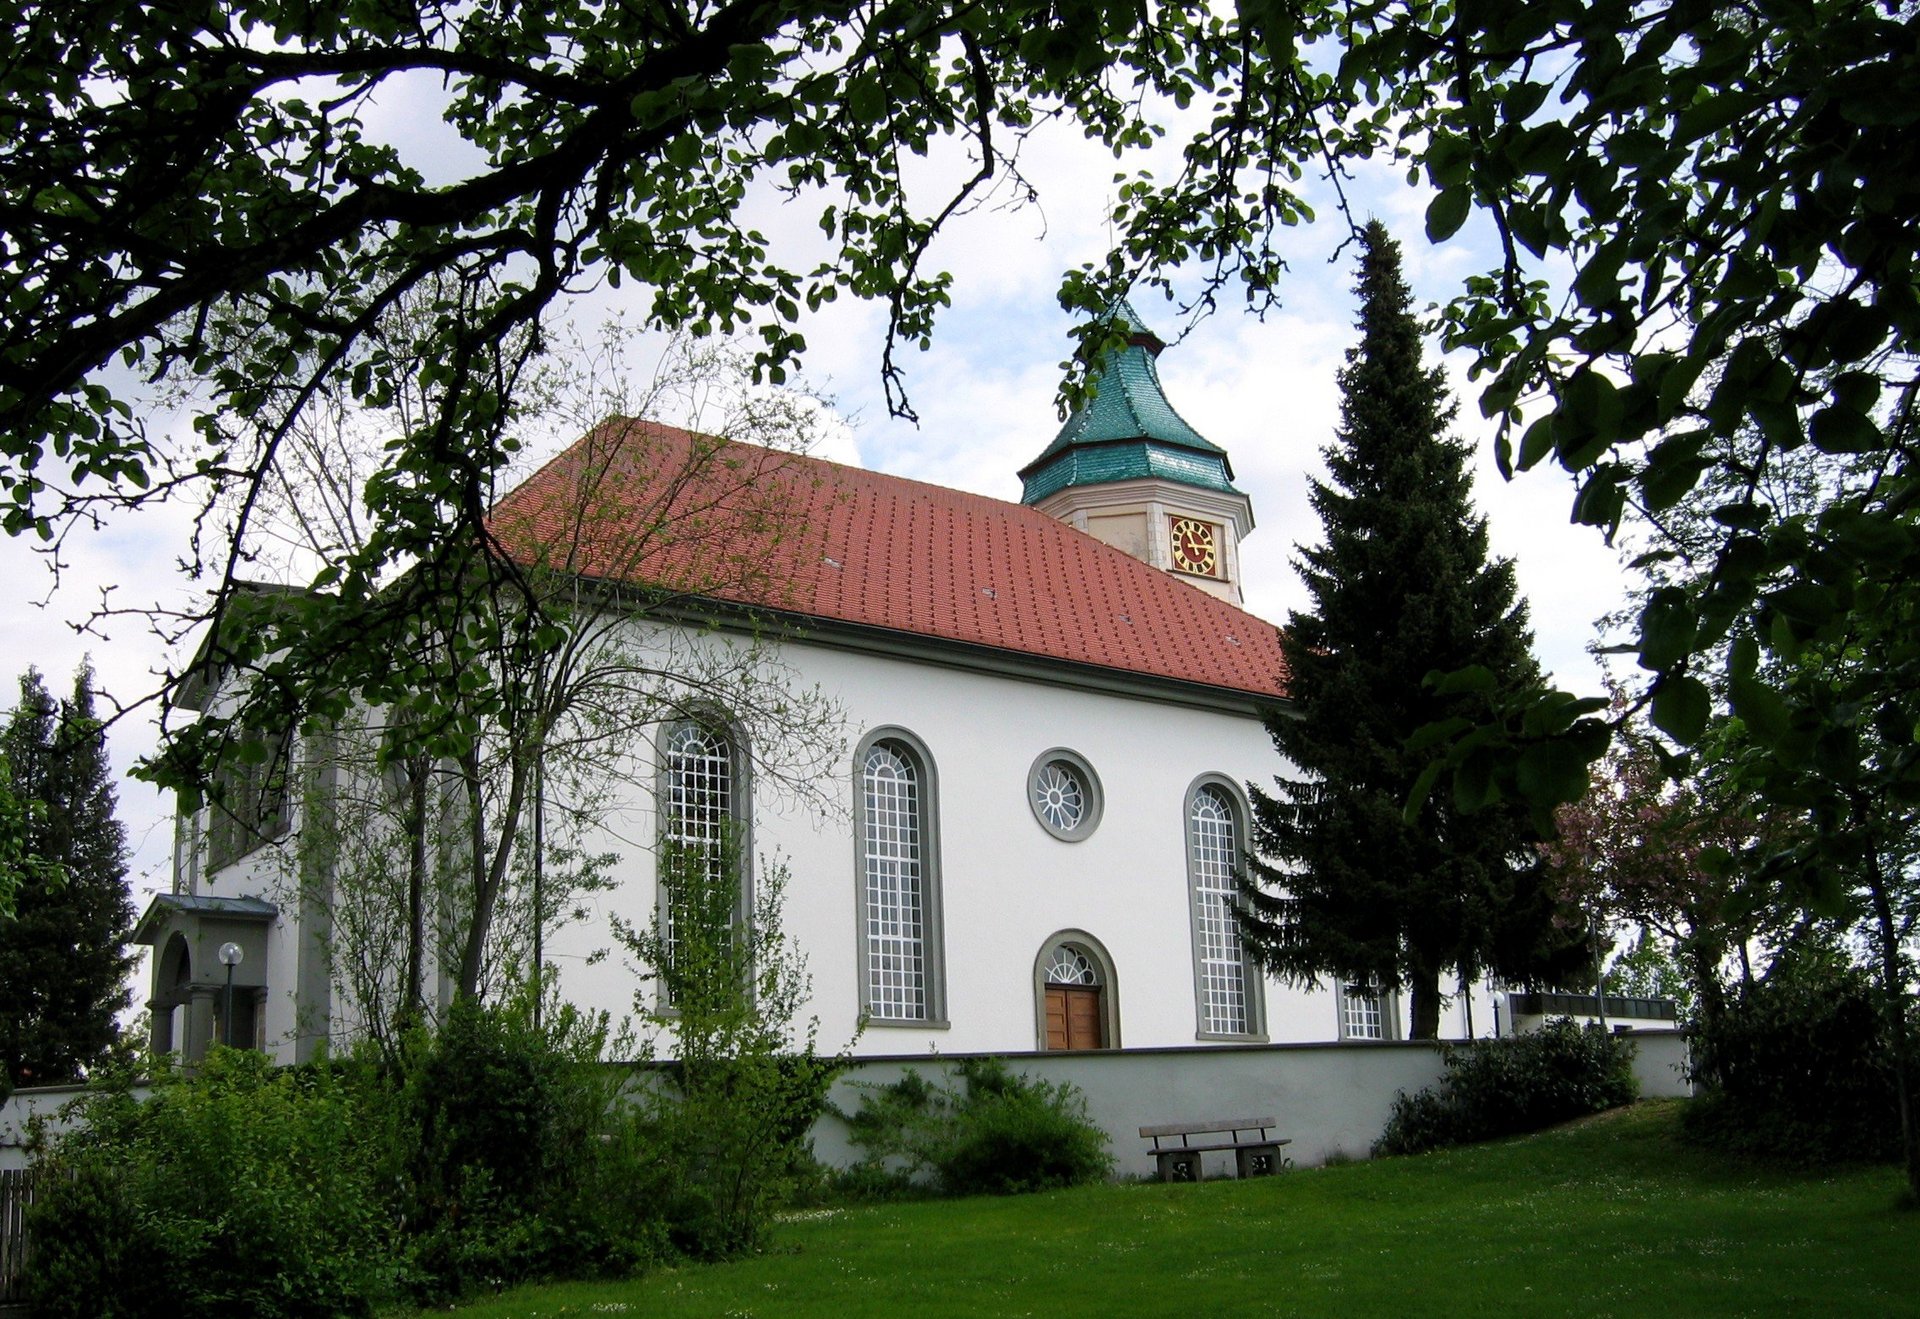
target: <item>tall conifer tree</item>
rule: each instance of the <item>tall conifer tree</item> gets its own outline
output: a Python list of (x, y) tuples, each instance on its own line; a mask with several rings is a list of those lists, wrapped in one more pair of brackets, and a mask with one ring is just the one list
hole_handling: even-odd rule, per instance
[[(1429, 795), (1415, 822), (1404, 822), (1403, 809), (1423, 762), (1403, 744), (1421, 726), (1454, 716), (1486, 718), (1490, 699), (1535, 686), (1541, 681), (1511, 560), (1489, 559), (1486, 523), (1471, 504), (1470, 448), (1448, 433), (1455, 412), (1440, 367), (1427, 367), (1395, 241), (1376, 220), (1362, 234), (1358, 283), (1360, 342), (1347, 353), (1340, 428), (1324, 454), (1332, 481), (1312, 483), (1311, 499), (1326, 532), (1323, 545), (1301, 549), (1298, 564), (1313, 599), (1311, 610), (1292, 614), (1283, 639), (1296, 711), (1271, 717), (1268, 732), (1298, 777), (1278, 776), (1274, 794), (1254, 792), (1256, 860), (1242, 883), (1242, 932), (1255, 960), (1288, 981), (1311, 984), (1328, 975), (1352, 985), (1409, 989), (1412, 1038), (1437, 1035), (1443, 973), (1476, 976), (1490, 969), (1515, 980), (1536, 980), (1570, 949), (1556, 932), (1528, 817), (1519, 805), (1499, 802), (1463, 815), (1444, 786)], [(1485, 667), (1493, 690), (1443, 696), (1422, 683), (1427, 674)]]
[(58, 873), (58, 882), (23, 885), (13, 919), (0, 919), (0, 1067), (11, 1086), (53, 1084), (76, 1080), (105, 1054), (117, 1037), (116, 1015), (130, 999), (125, 982), (135, 960), (127, 949), (134, 913), (127, 885), (124, 828), (115, 817), (116, 803), (101, 725), (95, 716), (91, 669), (84, 664), (75, 675), (72, 697), (56, 704), (36, 670), (21, 677), (21, 698), (0, 735), (0, 749), (15, 798), (40, 804), (24, 825), (27, 855)]

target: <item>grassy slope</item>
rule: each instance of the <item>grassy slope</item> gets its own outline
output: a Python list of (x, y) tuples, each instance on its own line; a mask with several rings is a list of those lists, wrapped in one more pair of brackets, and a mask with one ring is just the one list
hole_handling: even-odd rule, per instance
[(1920, 1315), (1920, 1214), (1892, 1209), (1901, 1182), (1893, 1169), (1850, 1170), (1830, 1177), (1730, 1165), (1675, 1144), (1676, 1104), (1651, 1103), (1549, 1133), (1476, 1149), (1204, 1186), (1132, 1185), (1015, 1198), (920, 1203), (813, 1213), (783, 1227), (778, 1253), (732, 1265), (661, 1270), (637, 1282), (531, 1288), (459, 1311), (467, 1319), (603, 1314), (921, 1319), (978, 1315), (1174, 1315), (1189, 1312), (1315, 1316), (1591, 1316), (1781, 1314)]

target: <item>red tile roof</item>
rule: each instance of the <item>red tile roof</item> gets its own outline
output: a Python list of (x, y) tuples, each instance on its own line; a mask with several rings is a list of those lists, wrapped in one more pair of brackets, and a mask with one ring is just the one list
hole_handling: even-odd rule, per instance
[(1029, 507), (757, 446), (717, 441), (658, 424), (615, 419), (586, 436), (501, 500), (490, 521), (495, 534), (516, 559), (668, 594), (783, 610), (818, 619), (1272, 698), (1284, 696), (1284, 663), (1275, 626)]

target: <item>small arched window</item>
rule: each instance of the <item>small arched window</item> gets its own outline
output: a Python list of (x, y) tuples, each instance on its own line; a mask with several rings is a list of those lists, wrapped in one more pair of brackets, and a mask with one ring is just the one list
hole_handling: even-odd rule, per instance
[(1225, 782), (1209, 778), (1199, 782), (1189, 791), (1186, 814), (1187, 855), (1191, 895), (1199, 1031), (1203, 1035), (1252, 1036), (1260, 1031), (1259, 984), (1243, 948), (1235, 913), (1235, 875), (1240, 865), (1244, 812)]
[(939, 917), (938, 855), (932, 765), (924, 749), (899, 730), (887, 730), (864, 739), (857, 757), (858, 928), (861, 1008), (872, 1023), (923, 1024), (939, 1021), (944, 1010)]
[(1043, 971), (1044, 981), (1049, 984), (1094, 987), (1101, 983), (1097, 967), (1084, 950), (1068, 944), (1059, 944), (1052, 949)]

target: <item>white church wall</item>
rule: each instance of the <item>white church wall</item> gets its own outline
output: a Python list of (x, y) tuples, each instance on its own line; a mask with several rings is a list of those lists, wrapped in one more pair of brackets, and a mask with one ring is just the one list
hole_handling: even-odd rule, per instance
[[(861, 996), (856, 910), (859, 875), (852, 808), (855, 748), (877, 728), (902, 729), (926, 748), (936, 789), (943, 1022), (869, 1025), (857, 1048), (864, 1055), (1026, 1050), (1042, 1045), (1034, 984), (1035, 962), (1052, 937), (1066, 930), (1091, 935), (1111, 960), (1119, 1044), (1128, 1048), (1190, 1045), (1205, 1040), (1198, 1028), (1185, 812), (1195, 781), (1209, 775), (1234, 786), (1269, 784), (1281, 763), (1257, 717), (906, 657), (796, 641), (777, 648), (795, 691), (818, 687), (841, 704), (843, 750), (810, 780), (815, 795), (787, 790), (771, 775), (755, 779), (749, 836), (755, 870), (776, 861), (788, 869), (785, 929), (808, 960), (822, 1047), (835, 1050), (857, 1034)], [(649, 733), (625, 760), (589, 849), (615, 854), (611, 889), (579, 899), (584, 919), (549, 930), (545, 950), (568, 1000), (624, 1017), (654, 999), (610, 934), (614, 918), (644, 929), (654, 911), (655, 739)], [(290, 1061), (303, 1023), (295, 989), (302, 940), (295, 877), (294, 833), (200, 880), (203, 893), (264, 897), (281, 907), (269, 934), (270, 978), (263, 1034), (272, 1051)], [(1029, 775), (1037, 757), (1056, 748), (1074, 752), (1098, 777), (1103, 802), (1098, 826), (1077, 842), (1047, 831), (1028, 804)], [(1269, 981), (1262, 986), (1264, 1039), (1284, 1044), (1339, 1039), (1339, 999), (1331, 982), (1310, 990)], [(1465, 1014), (1457, 1003), (1442, 1019), (1442, 1035), (1465, 1034)], [(352, 1005), (334, 994), (335, 1029), (351, 1029)], [(1476, 1034), (1492, 1033), (1490, 999), (1474, 1008)]]
[[(1068, 929), (1091, 933), (1114, 959), (1122, 1044), (1192, 1043), (1196, 1025), (1184, 810), (1193, 780), (1211, 772), (1237, 783), (1271, 772), (1276, 757), (1257, 719), (811, 644), (789, 644), (781, 652), (802, 685), (818, 684), (845, 706), (847, 750), (826, 789), (832, 807), (825, 812), (772, 791), (756, 792), (751, 833), (756, 859), (780, 857), (790, 869), (785, 928), (808, 958), (823, 1043), (836, 1044), (855, 1034), (860, 1001), (855, 924), (858, 872), (852, 821), (853, 747), (875, 728), (902, 728), (926, 747), (937, 788), (938, 877), (944, 932), (945, 1025), (872, 1025), (861, 1050), (887, 1053), (1035, 1048), (1034, 964), (1049, 936)], [(617, 953), (589, 965), (612, 915), (644, 925), (653, 904), (649, 765), (630, 774), (637, 790), (620, 811), (618, 887), (594, 900), (595, 918), (551, 940), (569, 997), (616, 1011), (631, 1006), (634, 974)], [(1027, 804), (1029, 773), (1040, 754), (1060, 747), (1078, 753), (1098, 775), (1104, 803), (1099, 826), (1081, 842), (1049, 835)], [(1292, 1029), (1302, 1029), (1278, 993), (1269, 999)]]
[[(1202, 775), (1265, 785), (1281, 764), (1257, 718), (801, 641), (780, 648), (796, 685), (818, 685), (843, 705), (846, 749), (820, 788), (825, 804), (799, 799), (763, 779), (755, 794), (751, 830), (756, 869), (776, 858), (789, 869), (785, 929), (808, 959), (823, 1047), (836, 1048), (857, 1032), (860, 997), (856, 909), (859, 874), (852, 816), (855, 748), (876, 729), (903, 729), (925, 747), (937, 790), (944, 1024), (870, 1024), (857, 1049), (864, 1054), (1035, 1049), (1040, 1044), (1033, 965), (1052, 935), (1071, 930), (1094, 936), (1112, 960), (1120, 1044), (1127, 1047), (1192, 1045), (1198, 1034), (1185, 813), (1189, 790)], [(610, 816), (606, 845), (621, 855), (613, 891), (592, 897), (587, 921), (549, 935), (548, 954), (561, 968), (563, 993), (575, 1001), (621, 1014), (634, 1008), (637, 975), (606, 934), (612, 917), (643, 927), (654, 909), (651, 756), (626, 771), (629, 787)], [(1028, 777), (1036, 758), (1059, 747), (1079, 754), (1097, 775), (1104, 801), (1099, 826), (1081, 841), (1064, 841), (1045, 830), (1027, 803)], [(1331, 983), (1308, 989), (1265, 983), (1265, 1037), (1279, 1043), (1337, 1039), (1340, 1009)], [(1465, 1034), (1465, 1013), (1456, 1004), (1442, 1020), (1443, 1034)], [(1474, 1011), (1476, 1033), (1491, 1033), (1490, 1000), (1483, 999)]]

